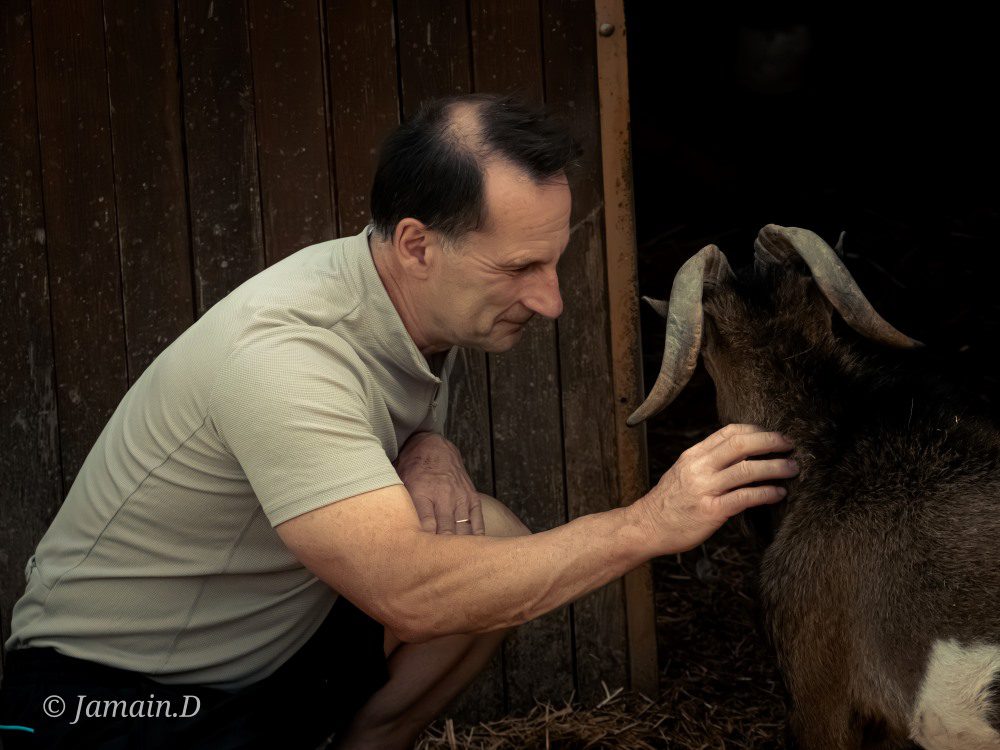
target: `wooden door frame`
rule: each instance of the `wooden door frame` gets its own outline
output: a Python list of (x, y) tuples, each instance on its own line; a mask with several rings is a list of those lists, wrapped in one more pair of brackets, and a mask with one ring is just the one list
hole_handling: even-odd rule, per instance
[[(596, 36), (603, 183), (605, 239), (613, 378), (619, 493), (622, 504), (629, 504), (648, 490), (648, 469), (645, 426), (628, 427), (625, 420), (644, 398), (638, 302), (637, 260), (632, 179), (627, 45), (623, 0), (595, 0)], [(658, 697), (658, 663), (651, 565), (647, 562), (627, 574), (624, 579), (627, 617), (631, 687), (654, 699)]]

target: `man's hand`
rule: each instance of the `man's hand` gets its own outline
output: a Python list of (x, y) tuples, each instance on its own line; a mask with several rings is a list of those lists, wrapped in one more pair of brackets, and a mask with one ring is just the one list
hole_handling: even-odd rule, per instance
[(441, 534), (485, 534), (485, 526), (479, 496), (466, 470), (458, 449), (444, 437), (436, 433), (420, 432), (411, 436), (402, 447), (395, 463), (396, 469), (411, 497), (424, 531)]
[(793, 446), (782, 434), (774, 432), (766, 432), (754, 425), (730, 424), (685, 451), (650, 491), (631, 506), (637, 512), (657, 555), (686, 551), (703, 542), (728, 519), (749, 507), (780, 501), (787, 494), (784, 488), (771, 485), (744, 487), (749, 483), (792, 477), (798, 473), (798, 465), (790, 459), (745, 460), (750, 456), (789, 451)]

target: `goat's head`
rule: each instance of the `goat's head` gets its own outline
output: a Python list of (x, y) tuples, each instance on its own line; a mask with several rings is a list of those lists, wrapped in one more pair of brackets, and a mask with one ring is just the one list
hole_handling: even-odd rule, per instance
[(895, 329), (874, 310), (840, 259), (838, 252), (809, 230), (767, 224), (755, 240), (755, 265), (736, 276), (718, 246), (708, 245), (682, 265), (674, 279), (669, 302), (644, 298), (667, 320), (665, 348), (659, 375), (647, 399), (627, 420), (628, 425), (635, 425), (665, 408), (685, 386), (694, 371), (699, 353), (704, 353), (706, 366), (716, 386), (719, 416), (722, 420), (766, 424), (767, 406), (763, 389), (766, 363), (790, 359), (814, 347), (833, 344), (832, 314), (835, 310), (856, 332), (883, 344), (907, 349), (921, 344)]

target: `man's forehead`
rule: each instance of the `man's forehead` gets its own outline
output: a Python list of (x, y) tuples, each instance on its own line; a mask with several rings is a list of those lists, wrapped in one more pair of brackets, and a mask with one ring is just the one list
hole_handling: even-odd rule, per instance
[(521, 240), (535, 238), (541, 241), (551, 242), (553, 238), (568, 227), (571, 208), (571, 196), (568, 183), (564, 181), (535, 182), (532, 178), (511, 168), (499, 167), (494, 170), (487, 170), (485, 197), (490, 229), (497, 238)]

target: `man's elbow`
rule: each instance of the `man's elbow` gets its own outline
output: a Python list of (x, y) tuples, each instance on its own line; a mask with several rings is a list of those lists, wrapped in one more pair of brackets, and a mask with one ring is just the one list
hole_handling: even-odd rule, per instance
[(419, 628), (414, 628), (406, 624), (391, 626), (386, 624), (386, 627), (400, 642), (417, 644), (426, 642), (433, 639), (435, 636)]
[(425, 598), (409, 593), (392, 597), (393, 604), (385, 609), (385, 627), (401, 641), (407, 643), (423, 643), (444, 636), (465, 632), (460, 622), (452, 616), (457, 611), (447, 605), (440, 607), (430, 606)]
[(390, 612), (386, 613), (384, 625), (399, 641), (406, 643), (422, 643), (433, 638), (428, 633), (426, 628), (418, 616), (411, 613), (404, 613), (395, 608)]

